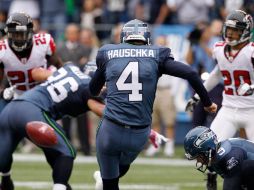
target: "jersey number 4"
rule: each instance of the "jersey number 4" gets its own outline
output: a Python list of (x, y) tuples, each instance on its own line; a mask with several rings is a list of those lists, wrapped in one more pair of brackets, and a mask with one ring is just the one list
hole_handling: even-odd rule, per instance
[[(129, 101), (142, 101), (142, 95), (140, 92), (142, 89), (142, 83), (139, 82), (139, 66), (138, 62), (129, 62), (127, 66), (126, 66), (118, 79), (116, 83), (117, 89), (120, 91), (131, 91), (131, 93), (129, 93)], [(131, 82), (126, 82), (130, 75), (131, 79)]]

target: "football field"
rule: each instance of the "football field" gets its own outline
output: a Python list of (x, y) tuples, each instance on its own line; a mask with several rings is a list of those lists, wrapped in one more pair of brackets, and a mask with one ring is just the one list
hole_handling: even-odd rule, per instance
[[(120, 181), (120, 189), (131, 190), (205, 190), (205, 175), (194, 169), (195, 163), (184, 159), (154, 158), (149, 158), (139, 157), (131, 167), (130, 171)], [(38, 189), (48, 190), (52, 189), (51, 171), (45, 160), (44, 156), (40, 154), (14, 154), (14, 161), (12, 173), (16, 188), (16, 190), (27, 190)], [(74, 190), (78, 189), (89, 190), (94, 190), (93, 172), (98, 169), (97, 163), (95, 157), (86, 157), (78, 155), (77, 159), (75, 161), (74, 168), (70, 182)], [(219, 178), (219, 189), (221, 189), (221, 179)]]

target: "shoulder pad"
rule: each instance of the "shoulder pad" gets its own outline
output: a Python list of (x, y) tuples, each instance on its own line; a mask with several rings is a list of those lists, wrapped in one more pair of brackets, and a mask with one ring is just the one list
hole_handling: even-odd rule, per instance
[(168, 57), (169, 59), (169, 57), (173, 59), (174, 59), (174, 57), (170, 48), (164, 47), (159, 47), (160, 53), (160, 57), (164, 57), (164, 58)]
[(36, 45), (42, 45), (49, 44), (51, 38), (52, 38), (50, 34), (46, 33), (36, 33), (38, 34), (34, 34), (33, 37), (34, 41)]

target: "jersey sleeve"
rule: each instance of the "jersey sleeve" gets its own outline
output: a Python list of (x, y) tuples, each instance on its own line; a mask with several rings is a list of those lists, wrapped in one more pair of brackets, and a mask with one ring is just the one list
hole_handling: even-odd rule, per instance
[(48, 46), (46, 54), (50, 56), (54, 54), (56, 51), (56, 45), (53, 38), (50, 34), (47, 34), (47, 38), (49, 38)]
[(161, 65), (160, 70), (163, 73), (161, 74), (166, 74), (181, 78), (188, 80), (188, 81), (192, 87), (196, 92), (199, 96), (201, 100), (205, 107), (211, 106), (212, 103), (208, 95), (208, 93), (203, 85), (201, 80), (197, 72), (190, 67), (190, 66), (180, 62), (176, 61), (174, 61), (172, 57), (167, 57)]
[(99, 49), (96, 59), (96, 61), (97, 69), (94, 74), (90, 82), (89, 87), (91, 94), (95, 96), (98, 95), (105, 82), (105, 64), (104, 51), (100, 51)]
[(167, 48), (159, 48), (159, 64), (162, 65), (162, 68), (164, 63), (165, 65), (165, 61), (169, 59), (172, 60), (174, 60), (174, 57), (171, 51), (171, 49)]

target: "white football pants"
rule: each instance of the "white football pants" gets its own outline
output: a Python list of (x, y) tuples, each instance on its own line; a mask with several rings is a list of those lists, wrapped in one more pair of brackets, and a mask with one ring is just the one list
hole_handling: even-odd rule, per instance
[(254, 108), (231, 108), (223, 106), (222, 107), (213, 121), (211, 125), (211, 130), (213, 130), (217, 136), (219, 141), (221, 141), (234, 137), (234, 136), (239, 129), (240, 128), (244, 128), (246, 132), (247, 138), (252, 141), (254, 141)]

